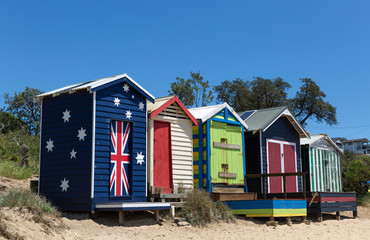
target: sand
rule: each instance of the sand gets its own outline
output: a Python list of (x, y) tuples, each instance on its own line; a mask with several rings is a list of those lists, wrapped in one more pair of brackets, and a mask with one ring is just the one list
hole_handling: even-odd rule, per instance
[[(352, 219), (352, 212), (343, 212), (341, 221), (335, 220), (335, 214), (324, 214), (324, 222), (316, 222), (314, 218), (310, 224), (302, 223), (299, 218), (293, 219), (293, 223), (290, 227), (286, 224), (284, 219), (281, 218), (277, 226), (266, 226), (266, 219), (248, 219), (244, 217), (238, 217), (234, 223), (215, 223), (203, 228), (189, 226), (179, 227), (169, 219), (163, 218), (163, 224), (159, 225), (154, 220), (152, 212), (134, 212), (126, 214), (125, 218), (125, 222), (123, 226), (118, 224), (118, 214), (113, 212), (105, 213), (100, 213), (96, 219), (91, 219), (87, 213), (63, 213), (62, 219), (49, 219), (49, 224), (37, 223), (32, 219), (33, 215), (26, 209), (18, 209), (0, 208), (0, 233), (4, 226), (7, 233), (17, 236), (21, 239), (35, 239), (39, 240), (48, 239), (155, 239), (368, 239), (370, 234), (370, 207), (358, 207), (358, 219)], [(7, 181), (12, 187), (21, 186), (25, 186), (27, 183), (21, 182), (12, 185)], [(5, 178), (0, 178), (1, 183)], [(5, 239), (0, 236), (0, 239)]]

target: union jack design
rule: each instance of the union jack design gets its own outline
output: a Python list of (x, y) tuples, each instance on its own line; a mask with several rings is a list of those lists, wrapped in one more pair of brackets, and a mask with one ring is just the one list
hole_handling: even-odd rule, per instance
[(110, 192), (111, 196), (125, 196), (129, 195), (130, 190), (128, 174), (129, 170), (130, 158), (130, 136), (131, 124), (127, 122), (116, 121), (112, 121), (111, 128), (111, 148), (112, 150), (110, 160), (111, 165), (110, 186)]

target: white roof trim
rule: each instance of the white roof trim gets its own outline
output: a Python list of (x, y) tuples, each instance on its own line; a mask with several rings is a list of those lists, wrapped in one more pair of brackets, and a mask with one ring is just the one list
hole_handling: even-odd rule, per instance
[[(315, 144), (320, 141), (324, 139), (325, 140), (330, 144), (337, 150), (342, 154), (343, 154), (343, 150), (338, 147), (335, 143), (328, 135), (324, 134), (320, 134), (316, 135), (312, 135), (312, 137), (316, 136), (321, 136), (315, 140), (311, 142), (308, 142), (300, 145), (308, 145), (310, 146)], [(312, 139), (314, 138), (310, 138)]]
[(141, 86), (135, 81), (125, 73), (118, 75), (114, 76), (100, 79), (96, 80), (88, 81), (85, 83), (80, 83), (71, 85), (64, 87), (51, 91), (38, 95), (34, 100), (39, 101), (46, 96), (53, 95), (58, 95), (62, 93), (68, 93), (66, 92), (72, 93), (78, 90), (85, 89), (86, 89), (91, 92), (93, 89), (103, 85), (117, 80), (123, 78), (127, 78), (129, 81), (140, 89), (153, 99), (155, 99), (156, 98), (152, 95)]
[[(225, 102), (225, 103), (217, 105), (207, 106), (209, 107), (203, 107), (188, 109), (193, 115), (196, 119), (201, 119), (202, 122), (205, 122), (213, 116), (222, 110), (222, 109), (227, 108), (240, 123), (247, 129), (248, 129), (248, 126), (240, 117), (232, 108), (232, 107)], [(192, 112), (193, 110), (200, 109), (206, 109), (209, 108), (215, 108), (209, 112), (201, 118), (196, 117)]]
[(269, 125), (262, 130), (263, 132), (267, 130), (272, 124), (283, 115), (291, 117), (294, 121), (298, 127), (304, 134), (307, 138), (310, 138), (308, 134), (306, 132), (298, 122), (296, 119), (291, 113), (288, 109), (286, 109), (280, 114), (279, 115), (279, 116), (272, 121)]

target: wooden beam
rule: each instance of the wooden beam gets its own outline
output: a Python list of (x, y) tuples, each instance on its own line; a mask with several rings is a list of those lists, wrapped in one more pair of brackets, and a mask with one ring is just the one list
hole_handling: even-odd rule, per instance
[(237, 144), (219, 143), (221, 142), (213, 142), (213, 146), (215, 147), (227, 149), (233, 149), (240, 150), (241, 148), (241, 146)]
[(122, 225), (123, 225), (124, 221), (124, 212), (123, 211), (119, 211), (119, 224)]
[(214, 187), (212, 193), (244, 193), (244, 188), (230, 188)]
[(237, 178), (237, 174), (235, 173), (231, 173), (219, 172), (218, 175), (219, 177), (228, 178)]

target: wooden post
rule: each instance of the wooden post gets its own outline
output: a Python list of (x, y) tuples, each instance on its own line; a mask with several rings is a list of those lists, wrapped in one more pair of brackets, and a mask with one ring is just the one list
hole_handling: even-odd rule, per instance
[(340, 212), (336, 212), (336, 220), (340, 220)]
[(287, 195), (286, 184), (286, 175), (283, 175), (283, 185), (284, 195), (284, 199), (287, 199)]
[(324, 221), (323, 220), (322, 214), (320, 209), (320, 213), (318, 215), (318, 221), (320, 222)]
[(124, 221), (124, 212), (123, 211), (119, 211), (119, 224), (122, 225), (123, 225)]
[(154, 210), (154, 217), (157, 223), (159, 222), (159, 210), (157, 209), (158, 210)]
[(171, 205), (171, 210), (170, 208), (171, 214), (171, 215), (174, 219), (175, 215), (175, 206), (173, 205)]
[(266, 181), (265, 183), (266, 177), (264, 176), (262, 177), (263, 185), (263, 199), (266, 199)]
[(274, 221), (274, 216), (270, 216), (270, 221)]
[(97, 217), (97, 212), (95, 211), (91, 211), (90, 214), (91, 219), (96, 219)]
[(354, 219), (357, 218), (357, 211), (353, 211), (353, 217)]

